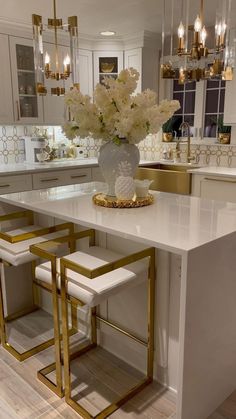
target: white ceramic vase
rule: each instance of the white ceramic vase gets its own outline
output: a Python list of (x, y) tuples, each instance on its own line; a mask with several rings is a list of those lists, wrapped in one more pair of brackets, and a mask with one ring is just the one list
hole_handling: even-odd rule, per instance
[(98, 163), (101, 169), (103, 177), (108, 186), (108, 190), (107, 195), (111, 196), (115, 196), (115, 183), (117, 178), (120, 174), (119, 169), (119, 164), (121, 161), (130, 163), (131, 167), (131, 176), (134, 176), (139, 163), (140, 157), (139, 150), (137, 146), (133, 144), (129, 144), (126, 139), (122, 139), (118, 145), (112, 141), (106, 142), (101, 146), (98, 159)]

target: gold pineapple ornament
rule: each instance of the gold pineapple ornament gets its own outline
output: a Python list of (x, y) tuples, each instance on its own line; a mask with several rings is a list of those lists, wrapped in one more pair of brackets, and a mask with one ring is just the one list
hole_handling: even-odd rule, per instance
[(122, 200), (132, 200), (134, 196), (135, 192), (135, 187), (134, 180), (131, 174), (132, 174), (132, 168), (131, 164), (127, 161), (124, 161), (119, 163), (118, 167), (119, 175), (116, 180), (115, 185), (115, 192), (117, 199)]

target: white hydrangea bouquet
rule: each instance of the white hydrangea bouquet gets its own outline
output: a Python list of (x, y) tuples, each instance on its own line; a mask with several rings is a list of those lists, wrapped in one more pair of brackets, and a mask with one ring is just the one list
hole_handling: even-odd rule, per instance
[[(73, 121), (64, 125), (64, 132), (69, 139), (73, 139), (77, 136), (84, 137), (90, 136), (96, 139), (103, 140), (103, 144), (100, 148), (98, 162), (105, 180), (108, 185), (108, 196), (116, 196), (115, 188), (119, 193), (119, 196), (125, 196), (123, 192), (126, 191), (127, 196), (130, 196), (133, 186), (132, 184), (134, 175), (139, 162), (140, 156), (137, 144), (149, 134), (158, 132), (164, 122), (168, 120), (179, 107), (179, 102), (174, 100), (164, 100), (158, 106), (157, 101), (156, 93), (148, 89), (138, 94), (134, 95), (139, 77), (139, 73), (134, 68), (130, 68), (121, 71), (116, 79), (109, 77), (104, 78), (103, 84), (97, 84), (94, 93), (93, 102), (90, 97), (81, 93), (76, 89), (71, 90), (65, 97), (66, 104), (70, 109)], [(129, 176), (122, 172), (120, 162), (126, 162), (129, 166)], [(115, 186), (117, 178), (119, 178), (119, 185)], [(121, 191), (121, 185), (125, 191)]]
[(167, 121), (180, 106), (178, 101), (174, 100), (163, 100), (158, 106), (156, 93), (149, 89), (134, 95), (139, 77), (139, 73), (134, 68), (130, 68), (121, 71), (116, 79), (109, 77), (104, 78), (103, 84), (97, 84), (95, 88), (93, 101), (88, 95), (84, 95), (75, 88), (68, 92), (65, 97), (65, 103), (70, 109), (70, 111), (74, 122), (64, 124), (63, 130), (68, 139), (72, 139), (78, 136), (83, 137), (91, 136), (95, 139), (101, 139), (104, 141), (112, 141), (118, 143), (124, 138), (131, 144), (137, 144), (149, 134), (157, 133), (161, 127), (163, 123)]

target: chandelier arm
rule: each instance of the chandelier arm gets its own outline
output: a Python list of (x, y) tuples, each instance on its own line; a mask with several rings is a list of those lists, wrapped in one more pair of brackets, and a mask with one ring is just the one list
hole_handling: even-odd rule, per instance
[(201, 0), (200, 9), (200, 19), (203, 27), (203, 22), (204, 18), (203, 9), (204, 5), (203, 4), (204, 0)]
[(162, 25), (162, 35), (161, 39), (162, 43), (161, 60), (161, 64), (164, 64), (164, 55), (165, 39), (165, 20), (166, 16), (165, 5), (165, 0), (162, 0), (162, 10), (163, 14)]
[(172, 0), (171, 9), (171, 30), (170, 45), (170, 55), (173, 55), (173, 27), (174, 21), (173, 23), (174, 19), (174, 0)]
[(57, 22), (56, 13), (56, 0), (53, 0), (53, 6), (54, 24), (54, 29), (55, 47), (55, 62), (56, 74), (57, 74), (56, 78), (59, 79), (59, 64), (58, 47), (58, 42), (57, 29), (56, 20)]

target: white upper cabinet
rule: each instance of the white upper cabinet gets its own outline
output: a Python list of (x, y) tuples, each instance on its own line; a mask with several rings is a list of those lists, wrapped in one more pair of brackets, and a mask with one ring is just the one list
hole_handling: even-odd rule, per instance
[(14, 37), (10, 37), (10, 55), (12, 78), (12, 85), (13, 107), (14, 120), (12, 122), (27, 124), (38, 123), (43, 123), (43, 107), (42, 98), (37, 95), (35, 89), (35, 82), (34, 59), (32, 40), (28, 40), (23, 38)]
[[(136, 45), (132, 47), (131, 44), (125, 46), (124, 59), (124, 67), (126, 68), (133, 67), (139, 72), (140, 76), (137, 87), (136, 92), (137, 94), (144, 90), (150, 88), (158, 93), (159, 63), (159, 44), (158, 39), (155, 34), (154, 34), (148, 32), (143, 34), (139, 41), (136, 40)], [(135, 44), (134, 39), (132, 44)]]
[(10, 64), (9, 49), (8, 36), (4, 34), (0, 34), (0, 59), (1, 63), (0, 68), (0, 96), (1, 100), (0, 101), (0, 124), (11, 123), (13, 120), (13, 104), (12, 99), (11, 76), (11, 69)]
[(224, 123), (230, 125), (236, 124), (236, 108), (235, 104), (236, 92), (236, 70), (234, 70), (234, 74), (233, 79), (232, 81), (226, 81), (225, 96), (224, 117)]
[(125, 68), (129, 68), (131, 67), (135, 69), (139, 72), (140, 76), (138, 83), (137, 88), (135, 93), (140, 93), (142, 89), (142, 48), (136, 48), (134, 49), (133, 49), (125, 51), (124, 60), (124, 66)]
[[(51, 88), (55, 88), (57, 87), (64, 88), (69, 91), (71, 84), (71, 79), (70, 77), (66, 80), (58, 80), (60, 81), (45, 78), (45, 86), (47, 90), (47, 95), (43, 97), (44, 111), (44, 123), (47, 125), (59, 125), (63, 124), (64, 120), (65, 109), (64, 102), (64, 96), (56, 96), (51, 94)], [(44, 43), (44, 52), (49, 54), (50, 58), (50, 63), (52, 71), (56, 70), (55, 69), (55, 45), (48, 43)], [(63, 61), (65, 57), (69, 52), (69, 48), (59, 45), (58, 48), (58, 54), (59, 62), (62, 67), (58, 70), (61, 72), (63, 71)]]
[(93, 70), (92, 51), (87, 50), (83, 49), (79, 49), (79, 75), (80, 89), (83, 94), (87, 94), (92, 97), (93, 91)]
[[(64, 101), (64, 96), (59, 96), (61, 97), (51, 95), (51, 87), (65, 87), (66, 91), (69, 91), (72, 86), (72, 80), (70, 76), (67, 80), (63, 81), (45, 80), (45, 86), (47, 89), (47, 95), (43, 98), (44, 106), (44, 123), (48, 125), (60, 125), (64, 123), (66, 118), (67, 118), (66, 113)], [(92, 52), (85, 50), (79, 50), (79, 71), (80, 91), (84, 94), (92, 95), (93, 88), (92, 67)], [(45, 53), (46, 51), (50, 54), (52, 69), (54, 65), (55, 47), (53, 44), (45, 43)], [(59, 62), (62, 63), (66, 55), (70, 53), (69, 48), (64, 46), (58, 45)]]
[[(3, 32), (0, 36), (0, 56), (1, 60), (0, 73), (0, 91), (1, 95), (0, 106), (0, 124), (15, 124), (60, 125), (64, 123), (66, 116), (64, 101), (64, 96), (59, 97), (51, 95), (51, 87), (65, 87), (67, 92), (72, 86), (72, 79), (55, 81), (50, 79), (44, 81), (48, 93), (44, 96), (39, 96), (35, 89), (36, 84), (34, 64), (32, 33), (26, 28), (20, 28), (16, 26), (2, 27)], [(158, 56), (156, 39), (152, 40), (152, 36), (142, 34), (137, 39), (119, 40), (108, 43), (102, 40), (92, 40), (82, 39), (80, 43), (79, 58), (79, 77), (80, 89), (83, 94), (93, 95), (93, 90), (97, 83), (101, 82), (106, 75), (115, 78), (123, 68), (134, 67), (140, 72), (140, 78), (136, 93), (148, 87), (155, 90), (158, 77)], [(68, 39), (60, 38), (58, 47), (59, 61), (62, 64), (66, 55), (70, 53)], [(51, 69), (54, 65), (55, 49), (53, 38), (48, 36), (44, 45), (44, 51), (49, 53), (51, 61)]]

